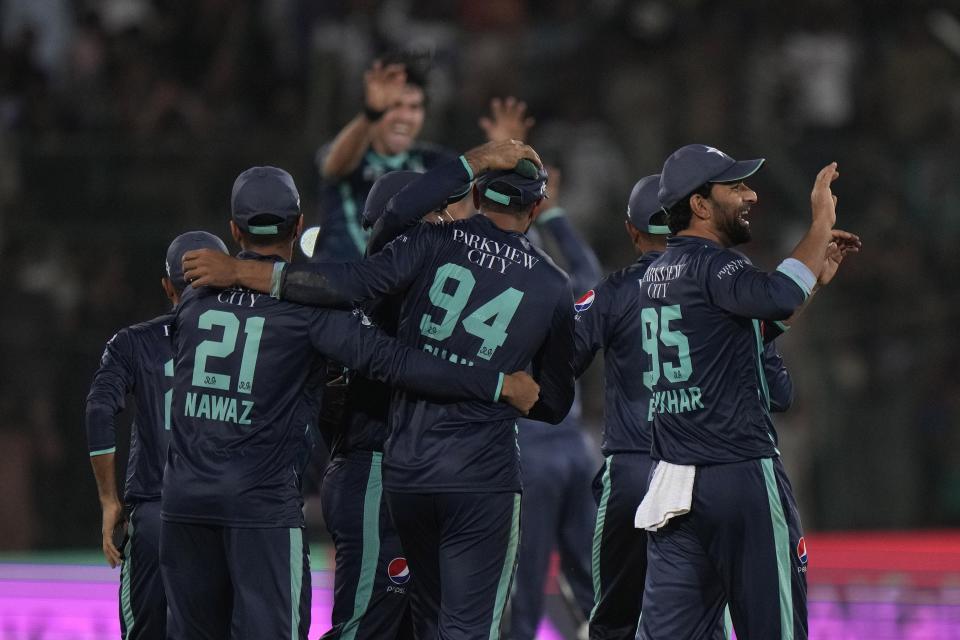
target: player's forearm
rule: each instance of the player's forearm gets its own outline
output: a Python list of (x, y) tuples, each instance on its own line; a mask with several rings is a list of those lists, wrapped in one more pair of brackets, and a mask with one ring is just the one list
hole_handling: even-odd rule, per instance
[(807, 232), (792, 252), (790, 257), (795, 259), (804, 264), (816, 278), (818, 278), (826, 257), (829, 244), (832, 238), (832, 228), (827, 222), (814, 220)]
[(420, 221), (423, 216), (442, 207), (451, 195), (463, 192), (469, 185), (472, 175), (468, 172), (462, 156), (454, 160), (440, 165), (430, 170), (407, 185), (389, 201), (383, 214), (378, 220), (368, 241), (367, 254), (371, 255), (379, 251), (384, 246)]
[(107, 454), (98, 455), (91, 457), (91, 463), (93, 470), (97, 487), (99, 500), (102, 506), (112, 504), (119, 502), (116, 480), (115, 457), (115, 453), (105, 453)]
[(333, 179), (343, 177), (358, 167), (370, 143), (372, 124), (363, 113), (359, 114), (344, 127), (334, 140), (320, 168), (321, 176), (325, 179)]
[(254, 260), (234, 260), (235, 266), (235, 284), (253, 290), (268, 294), (272, 293), (275, 271), (279, 271), (285, 263), (279, 262), (269, 262)]
[(546, 229), (553, 237), (568, 267), (568, 271), (577, 296), (599, 280), (601, 276), (599, 262), (591, 247), (584, 241), (565, 214), (565, 210), (559, 207), (555, 207), (544, 212), (538, 220), (542, 228)]

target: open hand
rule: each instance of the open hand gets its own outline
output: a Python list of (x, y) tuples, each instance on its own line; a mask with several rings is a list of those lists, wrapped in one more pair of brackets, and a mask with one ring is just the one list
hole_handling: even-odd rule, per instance
[(182, 264), (185, 280), (197, 288), (206, 286), (224, 288), (237, 284), (237, 265), (239, 261), (220, 251), (209, 249), (196, 249), (185, 253), (182, 260)]
[(497, 98), (491, 99), (491, 117), (481, 117), (478, 124), (485, 132), (489, 141), (524, 140), (535, 123), (535, 119), (526, 115), (527, 104), (511, 96), (504, 99)]
[(836, 213), (837, 197), (832, 193), (831, 186), (832, 182), (838, 178), (840, 174), (837, 170), (837, 162), (832, 162), (826, 166), (818, 173), (811, 194), (812, 217), (814, 222), (823, 222), (828, 224), (831, 229), (836, 222)]
[(519, 371), (505, 376), (501, 392), (501, 400), (505, 401), (526, 415), (538, 400), (540, 387), (534, 379), (524, 371)]
[(366, 106), (373, 111), (385, 111), (391, 108), (400, 98), (406, 84), (407, 78), (404, 64), (389, 64), (384, 66), (379, 60), (374, 62), (371, 68), (364, 73), (365, 97)]
[(509, 139), (500, 141), (492, 141), (476, 147), (465, 153), (464, 157), (470, 165), (476, 177), (488, 171), (513, 169), (521, 159), (527, 158), (540, 168), (543, 164), (536, 151), (531, 147), (518, 140)]
[(825, 286), (833, 279), (846, 255), (853, 253), (858, 253), (862, 245), (859, 237), (854, 234), (844, 231), (834, 229), (831, 240), (828, 245), (823, 267), (816, 283), (820, 286)]

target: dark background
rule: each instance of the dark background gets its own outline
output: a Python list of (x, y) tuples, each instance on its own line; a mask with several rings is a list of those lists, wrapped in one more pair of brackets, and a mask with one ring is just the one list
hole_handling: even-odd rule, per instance
[[(167, 306), (159, 285), (166, 244), (185, 229), (206, 229), (227, 238), (228, 196), (235, 174), (256, 163), (286, 167), (298, 181), (308, 222), (317, 222), (314, 151), (359, 110), (363, 71), (378, 53), (402, 44), (432, 55), (427, 123), (421, 137), (461, 151), (484, 140), (476, 121), (494, 95), (516, 95), (526, 100), (538, 122), (530, 140), (544, 158), (563, 167), (563, 203), (609, 272), (633, 260), (622, 226), (628, 192), (637, 178), (657, 171), (672, 149), (691, 142), (711, 144), (738, 158), (767, 157), (766, 168), (749, 183), (760, 195), (752, 217), (755, 241), (744, 248), (761, 267), (773, 268), (802, 234), (809, 216), (809, 191), (818, 168), (835, 159), (840, 165), (838, 226), (860, 233), (865, 245), (781, 342), (797, 387), (797, 401), (777, 426), (808, 530), (942, 527), (960, 524), (960, 300), (958, 296), (960, 217), (960, 8), (954, 2), (818, 2), (601, 0), (369, 1), (248, 0), (3, 0), (0, 4), (0, 261), (4, 301), (0, 324), (0, 550), (99, 545), (99, 510), (82, 429), (84, 399), (105, 341), (119, 328), (161, 313)], [(601, 417), (599, 367), (586, 380), (582, 397), (588, 426), (597, 435)]]

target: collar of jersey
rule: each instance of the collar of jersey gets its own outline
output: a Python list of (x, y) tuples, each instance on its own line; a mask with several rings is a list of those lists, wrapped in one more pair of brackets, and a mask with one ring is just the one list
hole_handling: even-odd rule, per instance
[(722, 245), (710, 239), (698, 236), (672, 236), (667, 239), (667, 247), (676, 246), (699, 245), (710, 246), (723, 249)]
[(251, 251), (241, 251), (236, 256), (237, 259), (244, 260), (254, 260), (278, 262), (282, 262), (285, 260), (278, 255), (274, 254), (267, 255), (261, 254)]
[(405, 151), (399, 154), (388, 156), (380, 154), (371, 148), (368, 152), (368, 158), (372, 164), (393, 170), (398, 170), (406, 163), (410, 156), (409, 152)]

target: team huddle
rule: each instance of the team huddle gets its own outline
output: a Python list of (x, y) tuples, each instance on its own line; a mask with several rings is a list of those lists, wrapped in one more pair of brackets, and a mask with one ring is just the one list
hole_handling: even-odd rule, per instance
[[(308, 263), (291, 261), (305, 225), (291, 174), (276, 167), (252, 167), (236, 177), (230, 197), (230, 234), (242, 251), (232, 258), (220, 238), (200, 230), (181, 234), (168, 246), (163, 285), (174, 308), (156, 319), (121, 330), (109, 341), (86, 403), (88, 444), (103, 511), (103, 548), (110, 566), (121, 565), (120, 609), (123, 638), (227, 639), (308, 638), (311, 605), (310, 562), (305, 536), (303, 485), (318, 438), (330, 454), (319, 485), (324, 521), (335, 547), (334, 604), (327, 639), (534, 639), (541, 614), (550, 554), (558, 548), (570, 606), (592, 640), (710, 638), (807, 638), (806, 547), (791, 487), (781, 462), (771, 413), (789, 409), (794, 388), (775, 343), (861, 241), (836, 225), (835, 162), (821, 169), (812, 187), (810, 227), (774, 272), (761, 271), (733, 247), (751, 240), (749, 211), (759, 198), (746, 184), (765, 161), (737, 161), (716, 148), (694, 143), (680, 148), (629, 193), (625, 229), (638, 261), (600, 280), (597, 259), (559, 207), (558, 175), (522, 140), (533, 123), (516, 100), (493, 101), (491, 117), (480, 121), (489, 141), (458, 156), (415, 142), (424, 118), (424, 87), (409, 64), (379, 61), (365, 74), (365, 107), (317, 156), (324, 221)], [(575, 384), (600, 350), (604, 355), (603, 467), (596, 473), (578, 423)], [(115, 420), (129, 394), (136, 396), (136, 411), (122, 501), (115, 482)], [(570, 276), (540, 247), (551, 238)]]

